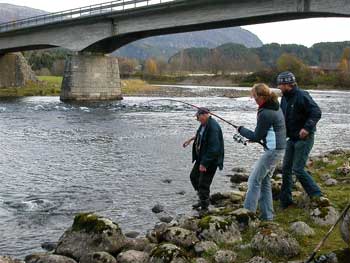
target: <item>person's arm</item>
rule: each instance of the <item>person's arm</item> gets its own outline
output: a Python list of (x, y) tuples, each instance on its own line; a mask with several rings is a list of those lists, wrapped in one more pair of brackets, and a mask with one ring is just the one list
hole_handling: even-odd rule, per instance
[(208, 168), (211, 162), (215, 161), (218, 157), (220, 154), (220, 128), (215, 126), (210, 128), (211, 129), (207, 131), (209, 136), (208, 135), (207, 149), (206, 153), (202, 156), (200, 165), (203, 167), (201, 168), (200, 166), (200, 171), (206, 171), (203, 168)]
[(305, 93), (303, 98), (304, 100), (304, 105), (306, 113), (308, 116), (308, 117), (305, 123), (304, 128), (308, 133), (312, 132), (321, 118), (322, 114), (322, 112), (320, 108), (317, 104), (308, 93)]
[(258, 118), (257, 125), (254, 131), (253, 131), (242, 126), (238, 128), (238, 132), (244, 137), (253, 142), (261, 142), (261, 140), (265, 139), (267, 135), (269, 128), (270, 130), (271, 125), (267, 115), (265, 112), (263, 112), (259, 114)]
[(196, 136), (193, 137), (183, 143), (183, 147), (185, 148), (191, 144), (193, 140), (194, 141), (196, 138)]

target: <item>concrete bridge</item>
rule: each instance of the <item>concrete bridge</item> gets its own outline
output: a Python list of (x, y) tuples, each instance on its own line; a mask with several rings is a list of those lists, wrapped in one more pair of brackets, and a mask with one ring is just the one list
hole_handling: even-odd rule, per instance
[[(77, 52), (67, 60), (61, 96), (61, 100), (92, 100), (115, 99), (121, 97), (118, 63), (116, 59), (105, 55), (129, 43), (142, 38), (159, 35), (235, 26), (296, 19), (318, 17), (350, 17), (350, 0), (244, 0), (120, 0), (107, 3), (70, 10), (16, 21), (0, 25), (0, 54), (29, 50), (58, 47), (64, 48)], [(276, 34), (283, 34), (283, 32), (276, 32)]]

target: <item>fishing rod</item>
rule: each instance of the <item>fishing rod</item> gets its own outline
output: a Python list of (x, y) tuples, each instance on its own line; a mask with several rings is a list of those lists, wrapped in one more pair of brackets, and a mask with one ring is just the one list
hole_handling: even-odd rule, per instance
[[(148, 101), (150, 104), (150, 102), (159, 101), (170, 101), (184, 104), (190, 106), (194, 108), (199, 109), (206, 111), (207, 110), (200, 107), (190, 103), (179, 100), (173, 99), (156, 99)], [(235, 128), (236, 129), (238, 129), (239, 126), (234, 124), (231, 122), (212, 112), (208, 110), (208, 112), (207, 113), (217, 118), (231, 126)], [(234, 134), (233, 138), (236, 142), (241, 143), (246, 146), (247, 146), (248, 142), (244, 137), (237, 133), (235, 134)], [(264, 146), (261, 142), (258, 143)]]
[(311, 263), (314, 259), (317, 254), (326, 241), (334, 230), (338, 223), (342, 220), (344, 220), (345, 216), (350, 209), (350, 202), (345, 209), (343, 211), (337, 220), (330, 229), (327, 233), (314, 250), (308, 259), (305, 263)]

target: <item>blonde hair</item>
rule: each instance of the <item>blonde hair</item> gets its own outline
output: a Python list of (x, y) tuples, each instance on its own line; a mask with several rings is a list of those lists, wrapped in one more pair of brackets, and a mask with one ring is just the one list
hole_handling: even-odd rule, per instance
[(251, 91), (252, 94), (256, 94), (258, 97), (262, 97), (266, 100), (264, 101), (270, 101), (276, 103), (278, 103), (278, 95), (274, 92), (271, 90), (269, 86), (263, 83), (259, 83), (254, 85)]

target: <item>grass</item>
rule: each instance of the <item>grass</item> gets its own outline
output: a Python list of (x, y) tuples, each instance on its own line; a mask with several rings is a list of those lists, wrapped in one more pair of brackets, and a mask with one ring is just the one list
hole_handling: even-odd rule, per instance
[(125, 80), (122, 80), (122, 94), (128, 96), (137, 95), (141, 93), (149, 93), (156, 92), (160, 90), (159, 87), (149, 85), (148, 83), (142, 80), (138, 79), (129, 79)]

